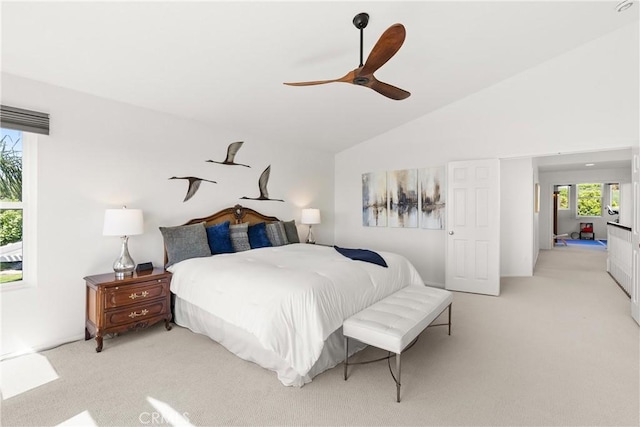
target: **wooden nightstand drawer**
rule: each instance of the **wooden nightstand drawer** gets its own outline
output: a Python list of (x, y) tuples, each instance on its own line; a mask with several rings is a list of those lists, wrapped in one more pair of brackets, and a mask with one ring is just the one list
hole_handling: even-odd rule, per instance
[(151, 271), (143, 272), (136, 272), (131, 276), (118, 280), (113, 273), (103, 274), (85, 277), (86, 285), (86, 306), (85, 339), (89, 339), (94, 335), (97, 343), (96, 351), (101, 353), (103, 345), (103, 338), (106, 334), (126, 332), (145, 328), (161, 321), (165, 321), (165, 329), (171, 330), (170, 322), (172, 318), (170, 289), (171, 273), (160, 268), (156, 268)]
[(149, 303), (132, 306), (122, 309), (114, 310), (105, 312), (105, 328), (108, 328), (141, 321), (163, 314), (167, 313), (169, 309), (166, 297)]
[(105, 292), (105, 308), (108, 309), (134, 304), (160, 297), (166, 297), (169, 293), (169, 282), (168, 278), (164, 278), (141, 283), (134, 286), (127, 286), (112, 288)]

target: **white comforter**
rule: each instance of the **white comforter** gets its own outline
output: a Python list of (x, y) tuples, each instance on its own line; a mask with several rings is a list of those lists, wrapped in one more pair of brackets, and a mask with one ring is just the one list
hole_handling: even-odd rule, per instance
[(345, 319), (394, 292), (408, 285), (423, 285), (422, 279), (409, 261), (400, 255), (379, 251), (389, 268), (344, 257), (331, 247), (302, 244), (293, 244), (279, 247), (255, 249), (244, 252), (185, 260), (170, 267), (172, 274), (171, 291), (181, 298), (254, 335), (263, 346), (277, 354), (302, 376), (306, 375), (320, 355), (325, 339), (342, 325)]

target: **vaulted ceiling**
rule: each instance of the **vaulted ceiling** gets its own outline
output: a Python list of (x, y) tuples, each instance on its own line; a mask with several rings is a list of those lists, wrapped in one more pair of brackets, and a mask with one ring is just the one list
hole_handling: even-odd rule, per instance
[[(302, 145), (338, 152), (468, 96), (638, 20), (638, 4), (621, 13), (615, 11), (616, 1), (548, 1), (332, 2), (212, 2), (1, 2), (1, 71), (202, 122), (213, 128), (237, 133), (239, 139)], [(394, 57), (376, 73), (376, 78), (412, 92), (410, 99), (393, 101), (367, 89), (343, 83), (304, 87), (286, 87), (283, 82), (339, 78), (359, 65), (359, 32), (351, 22), (355, 14), (365, 11), (371, 16), (364, 34), (365, 59), (382, 32), (397, 21), (407, 27), (406, 43)]]

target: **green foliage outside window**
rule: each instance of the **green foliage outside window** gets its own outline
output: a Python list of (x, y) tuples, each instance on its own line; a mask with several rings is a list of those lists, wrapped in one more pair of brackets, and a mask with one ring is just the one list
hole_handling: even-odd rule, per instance
[[(20, 132), (8, 131), (4, 130), (0, 142), (0, 199), (4, 202), (20, 202), (22, 198), (22, 157)], [(8, 209), (0, 211), (0, 246), (21, 241), (23, 224), (22, 217), (22, 210), (18, 209)]]
[(22, 210), (2, 210), (0, 214), (0, 247), (11, 243), (22, 241), (22, 229), (23, 227)]
[(602, 208), (602, 184), (598, 183), (591, 183), (587, 184), (577, 184), (577, 216), (601, 216)]
[[(15, 202), (19, 205), (22, 200), (22, 153), (21, 132), (7, 129), (0, 129), (0, 200), (9, 205)], [(12, 243), (21, 242), (23, 233), (23, 212), (20, 206), (14, 209), (1, 209), (0, 214), (0, 246), (4, 246)], [(14, 274), (0, 274), (0, 283), (6, 283), (22, 279), (22, 272), (17, 270)], [(16, 263), (8, 262), (0, 264), (0, 271), (17, 269)]]
[(619, 184), (611, 184), (610, 187), (610, 206), (613, 208), (619, 208), (620, 195), (620, 191)]
[(7, 202), (17, 202), (22, 200), (22, 156), (20, 138), (13, 139), (10, 134), (3, 134), (0, 140), (0, 200)]
[(557, 188), (559, 193), (558, 196), (558, 208), (561, 209), (569, 209), (570, 205), (569, 200), (569, 186), (561, 186)]

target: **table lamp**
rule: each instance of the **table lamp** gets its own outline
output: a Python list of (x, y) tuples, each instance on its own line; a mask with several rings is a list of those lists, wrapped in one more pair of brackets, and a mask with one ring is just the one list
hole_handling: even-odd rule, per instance
[(307, 209), (302, 209), (301, 219), (301, 223), (304, 224), (309, 225), (309, 229), (307, 238), (306, 243), (311, 244), (316, 244), (315, 238), (312, 232), (312, 224), (321, 224), (320, 215), (320, 210), (313, 208), (309, 208)]
[(127, 209), (126, 206), (121, 209), (108, 209), (105, 211), (103, 235), (108, 236), (120, 236), (122, 243), (120, 255), (113, 263), (113, 268), (117, 279), (123, 279), (127, 276), (132, 276), (135, 266), (135, 264), (128, 251), (128, 237), (132, 235), (138, 235), (143, 233), (143, 215), (141, 209)]

